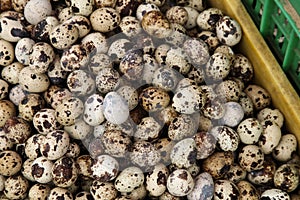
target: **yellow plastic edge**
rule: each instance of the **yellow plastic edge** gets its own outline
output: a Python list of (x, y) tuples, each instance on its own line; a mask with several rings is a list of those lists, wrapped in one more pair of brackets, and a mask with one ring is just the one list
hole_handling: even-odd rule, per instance
[(208, 5), (221, 9), (226, 14), (238, 21), (242, 28), (243, 32), (243, 37), (240, 43), (237, 47), (239, 52), (249, 58), (253, 65), (255, 72), (254, 82), (264, 88), (270, 93), (274, 107), (278, 108), (284, 115), (285, 119), (285, 125), (288, 131), (294, 134), (297, 138), (298, 142), (298, 146), (300, 146), (300, 99), (294, 88), (292, 86), (286, 76), (259, 32), (251, 18), (240, 0), (208, 0)]

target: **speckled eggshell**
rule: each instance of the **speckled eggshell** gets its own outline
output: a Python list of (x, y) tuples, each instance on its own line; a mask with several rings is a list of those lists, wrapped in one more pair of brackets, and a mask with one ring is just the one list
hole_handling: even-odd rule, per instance
[(130, 50), (127, 52), (125, 54), (121, 60), (120, 62), (119, 69), (123, 76), (124, 77), (129, 80), (132, 81), (138, 80), (142, 74), (143, 68), (143, 52), (139, 49), (135, 50)]
[(14, 46), (9, 42), (3, 39), (0, 39), (0, 54), (1, 52), (0, 61), (0, 65), (5, 66), (6, 66), (10, 65), (13, 61), (15, 57)]
[(30, 38), (22, 38), (16, 43), (15, 50), (15, 56), (17, 60), (21, 63), (25, 65), (28, 65), (29, 63), (29, 59), (30, 51), (33, 46), (35, 43), (35, 41)]
[(179, 80), (178, 79), (178, 71), (177, 73), (174, 69), (168, 68), (159, 68), (154, 72), (152, 82), (153, 85), (161, 88), (167, 91), (174, 91), (176, 87)]
[(145, 177), (145, 181), (146, 189), (149, 193), (152, 196), (157, 197), (163, 194), (166, 190), (167, 178), (169, 175), (169, 171), (167, 167), (163, 164), (158, 164), (154, 166), (153, 169), (148, 172)]
[(92, 13), (93, 9), (93, 5), (94, 1), (88, 0), (83, 0), (79, 1), (75, 0), (70, 0), (70, 5), (75, 15), (79, 15), (88, 16)]
[(290, 197), (288, 193), (282, 190), (275, 188), (271, 189), (269, 189), (263, 192), (260, 197), (262, 199), (266, 198), (267, 199), (272, 199), (270, 198), (275, 199), (286, 200), (290, 200)]
[(78, 96), (86, 96), (94, 92), (95, 90), (95, 81), (91, 74), (83, 70), (73, 70), (68, 76), (66, 82), (67, 80), (67, 84), (68, 88), (73, 95)]
[(53, 16), (47, 16), (42, 20), (37, 23), (33, 28), (32, 33), (34, 39), (38, 41), (49, 42), (49, 36), (52, 29), (58, 25), (59, 25), (59, 22), (57, 18)]
[(90, 20), (93, 30), (98, 31), (102, 33), (105, 33), (114, 30), (119, 24), (121, 20), (120, 14), (113, 8), (105, 7), (101, 8), (99, 8), (93, 11), (91, 15), (90, 16)]
[(171, 8), (167, 10), (166, 15), (167, 19), (172, 23), (177, 23), (181, 25), (185, 25), (186, 21), (187, 22), (189, 15), (188, 17), (188, 12), (181, 6), (175, 6), (171, 7)]
[(191, 29), (196, 27), (197, 25), (197, 18), (199, 14), (199, 10), (198, 12), (196, 9), (189, 6), (184, 6), (184, 9), (187, 11), (188, 15), (188, 19), (184, 26), (185, 26), (186, 29)]
[(149, 12), (153, 10), (159, 11), (160, 10), (158, 6), (156, 4), (150, 3), (145, 3), (147, 2), (140, 4), (137, 9), (136, 12), (136, 16), (139, 21), (142, 21), (144, 15)]
[(112, 68), (102, 68), (98, 73), (95, 80), (96, 84), (96, 87), (99, 92), (104, 94), (107, 93), (111, 92), (117, 88), (119, 86), (120, 82), (120, 75), (118, 71)]
[(5, 196), (9, 199), (24, 199), (27, 195), (27, 191), (29, 187), (29, 183), (28, 180), (21, 175), (15, 175), (17, 176), (12, 176), (8, 177), (5, 181), (5, 187), (4, 192)]
[(280, 110), (279, 109), (275, 109), (269, 108), (268, 107), (259, 111), (259, 113), (257, 115), (257, 119), (260, 121), (269, 120), (273, 121), (281, 128), (283, 125), (284, 121), (284, 117)]
[(50, 15), (51, 15), (52, 9), (51, 3), (47, 0), (31, 0), (25, 5), (24, 10), (24, 16), (26, 20), (30, 23), (34, 25), (36, 24), (47, 16)]
[(161, 138), (159, 139), (153, 143), (154, 147), (158, 150), (161, 156), (161, 162), (169, 164), (171, 162), (170, 160), (170, 156), (171, 150), (175, 144), (176, 143), (169, 138)]
[(119, 26), (124, 34), (129, 37), (133, 37), (141, 33), (142, 29), (141, 25), (139, 21), (136, 17), (132, 16), (126, 16), (121, 19)]
[(225, 54), (221, 53), (214, 53), (209, 59), (207, 63), (205, 68), (205, 72), (207, 76), (207, 80), (211, 81), (215, 81), (225, 79), (228, 75), (230, 71), (230, 67), (231, 63), (229, 58)]
[(193, 180), (195, 181), (195, 185), (192, 191), (187, 195), (187, 199), (190, 200), (196, 200), (194, 199), (201, 200), (212, 199), (214, 194), (214, 182), (212, 177), (209, 173), (205, 172), (204, 172), (200, 174)]
[(238, 188), (233, 182), (226, 180), (216, 180), (215, 183), (214, 190), (215, 188), (214, 195), (214, 200), (232, 199), (239, 199), (242, 194), (240, 194), (240, 192)]
[(237, 128), (237, 132), (239, 135), (242, 143), (243, 142), (245, 144), (254, 144), (258, 142), (260, 137), (263, 132), (263, 127), (260, 123), (256, 118), (246, 118), (248, 119), (244, 119), (238, 126)]
[(73, 196), (71, 192), (67, 189), (59, 187), (55, 187), (51, 189), (50, 192), (49, 196), (46, 198), (49, 200), (55, 200), (60, 199), (69, 200), (73, 200)]
[(190, 38), (186, 40), (185, 41), (183, 45), (184, 52), (187, 54), (192, 61), (192, 62), (196, 64), (196, 67), (202, 65), (206, 64), (208, 61), (210, 56), (209, 54), (209, 50), (208, 46), (205, 42), (200, 39), (194, 38)]
[(4, 99), (8, 96), (9, 92), (9, 84), (4, 80), (0, 79), (0, 89), (1, 87), (0, 94), (0, 100)]
[(55, 109), (45, 108), (40, 110), (34, 115), (33, 120), (33, 124), (37, 131), (40, 133), (45, 135), (50, 132), (61, 128), (62, 127), (56, 119), (55, 114)]
[(22, 159), (20, 155), (16, 152), (11, 150), (5, 150), (0, 152), (0, 162), (2, 163), (0, 166), (0, 174), (4, 176), (10, 176), (14, 175), (20, 171), (22, 167)]
[(125, 157), (129, 151), (132, 142), (130, 138), (127, 134), (120, 130), (117, 130), (113, 129), (111, 130), (106, 130), (103, 134), (101, 138), (102, 143), (104, 147), (105, 152), (114, 157)]
[(55, 161), (52, 168), (52, 174), (53, 182), (56, 186), (64, 188), (69, 187), (75, 182), (78, 176), (78, 168), (74, 159), (67, 157), (64, 156)]
[(212, 52), (217, 53), (213, 51), (220, 45), (220, 44), (219, 40), (216, 35), (215, 32), (209, 31), (203, 31), (198, 34), (197, 33), (197, 37), (204, 41), (208, 46), (209, 47), (209, 51)]
[(84, 109), (84, 105), (82, 101), (79, 98), (75, 97), (68, 97), (64, 99), (61, 104), (58, 105), (55, 110), (55, 115), (58, 122), (63, 125), (68, 126), (73, 125), (78, 118), (82, 115)]
[(239, 182), (240, 181), (245, 180), (245, 179), (247, 175), (247, 174), (246, 170), (242, 169), (239, 165), (240, 164), (235, 163), (231, 166), (230, 167), (229, 171), (225, 174), (224, 179), (231, 181), (235, 183)]
[(13, 117), (8, 119), (7, 119), (4, 126), (3, 127), (4, 132), (5, 130), (5, 135), (15, 144), (21, 144), (25, 142), (32, 134), (32, 130), (30, 125), (27, 121), (20, 117)]
[(37, 184), (35, 184), (29, 189), (28, 193), (28, 197), (33, 199), (34, 198), (47, 199), (48, 195), (50, 194), (50, 190), (51, 190), (49, 186), (45, 184), (35, 183)]
[(156, 10), (152, 10), (143, 15), (143, 17), (141, 22), (142, 28), (150, 35), (159, 38), (165, 38), (169, 36), (172, 32), (172, 30), (170, 24), (170, 23), (161, 11)]
[(234, 58), (233, 63), (231, 66), (230, 75), (234, 77), (238, 78), (242, 80), (246, 83), (252, 80), (254, 75), (254, 69), (251, 62), (250, 61), (247, 57), (241, 54), (236, 54)]
[(140, 104), (143, 108), (145, 110), (149, 112), (152, 112), (161, 110), (169, 105), (170, 99), (170, 97), (168, 93), (164, 90), (158, 87), (155, 87), (151, 86), (146, 88), (140, 93), (139, 98)]
[(192, 176), (191, 175), (187, 170), (183, 169), (177, 169), (170, 174), (167, 180), (167, 188), (170, 193), (175, 196), (179, 196), (180, 197), (188, 195), (193, 189), (195, 184)]
[(34, 160), (31, 166), (32, 175), (35, 181), (39, 183), (45, 184), (50, 182), (51, 180), (52, 182), (52, 173), (51, 173), (53, 165), (53, 162), (48, 159), (47, 158), (42, 156), (43, 157), (39, 157)]
[(239, 189), (241, 196), (240, 194), (240, 199), (243, 200), (259, 200), (260, 198), (260, 196), (257, 190), (254, 185), (253, 186), (250, 182), (243, 180), (236, 183), (236, 185)]
[(221, 123), (230, 127), (234, 127), (236, 126), (243, 120), (244, 116), (244, 110), (242, 106), (239, 103), (235, 102), (228, 102), (224, 104), (225, 108), (225, 113), (221, 120)]
[(70, 48), (63, 52), (62, 56), (61, 57), (61, 63), (62, 69), (68, 72), (71, 72), (75, 70), (82, 69), (86, 67), (89, 61), (89, 53), (86, 48), (83, 45), (75, 44), (70, 47)]
[[(16, 11), (7, 11), (1, 13), (0, 22), (1, 29), (0, 34), (0, 38), (4, 39), (0, 41), (13, 42), (17, 42), (22, 38), (28, 37), (29, 35), (28, 31), (26, 30), (24, 24), (23, 26), (24, 21), (24, 17), (23, 14), (15, 12)], [(12, 12), (12, 16), (11, 14)]]
[(223, 100), (228, 102), (231, 101), (238, 102), (241, 92), (242, 92), (237, 82), (236, 82), (232, 80), (225, 80), (218, 84), (215, 90), (218, 96)]
[(297, 146), (297, 140), (294, 134), (286, 134), (282, 136), (279, 143), (273, 150), (272, 154), (276, 161), (277, 160), (283, 162), (285, 162), (291, 159), (294, 152), (296, 152)]
[(90, 33), (83, 38), (82, 38), (81, 42), (82, 46), (90, 52), (92, 57), (95, 54), (102, 53), (106, 53), (108, 49), (108, 47), (107, 40), (103, 34), (99, 32), (94, 32)]
[(219, 147), (224, 151), (236, 151), (239, 145), (240, 139), (238, 133), (233, 129), (227, 126), (216, 126), (212, 128), (210, 132), (217, 140)]
[(161, 158), (160, 152), (158, 151), (154, 145), (149, 142), (141, 140), (133, 143), (129, 153), (129, 156), (132, 163), (141, 167), (146, 167), (153, 166), (160, 162)]
[(26, 95), (24, 99), (22, 100), (18, 106), (19, 112), (19, 116), (25, 120), (30, 121), (32, 121), (34, 116), (37, 112), (39, 110), (44, 108), (45, 106), (45, 102), (41, 95), (32, 93)]
[(169, 128), (168, 126), (168, 137), (173, 140), (180, 140), (184, 138), (189, 137), (195, 134), (197, 128), (195, 120), (193, 119), (191, 115), (182, 114), (177, 116), (170, 122)]
[(116, 92), (110, 92), (106, 94), (103, 101), (103, 114), (107, 121), (114, 124), (121, 124), (127, 120), (129, 116), (129, 111), (128, 106), (125, 100)]
[(160, 124), (152, 117), (144, 117), (141, 122), (137, 125), (136, 130), (134, 134), (134, 139), (137, 140), (141, 140), (152, 141), (158, 138), (161, 130), (162, 128)]
[(114, 182), (114, 185), (116, 189), (120, 192), (131, 192), (136, 188), (143, 184), (145, 178), (143, 172), (140, 168), (132, 166), (132, 167), (125, 168), (116, 178)]
[(256, 145), (249, 144), (249, 145), (244, 146), (241, 150), (238, 155), (238, 161), (241, 167), (247, 171), (248, 172), (250, 172), (254, 170), (258, 170), (263, 168), (264, 156), (263, 152), (262, 152), (261, 148)]
[(37, 74), (29, 67), (25, 67), (20, 71), (19, 78), (19, 84), (21, 85), (22, 89), (28, 92), (37, 93), (43, 92), (46, 91), (50, 84), (49, 78), (48, 78), (46, 74)]
[(19, 82), (19, 74), (22, 69), (23, 69), (24, 65), (19, 62), (14, 62), (9, 65), (3, 68), (1, 74), (2, 78), (6, 81), (11, 84), (18, 84)]
[(233, 46), (237, 44), (241, 40), (242, 36), (242, 31), (240, 26), (238, 22), (228, 16), (224, 16), (217, 22), (216, 27), (216, 32), (217, 36), (221, 43), (225, 44), (229, 46)]
[(4, 126), (7, 120), (12, 117), (15, 116), (16, 116), (16, 108), (12, 102), (8, 100), (0, 100), (0, 127)]
[(216, 24), (223, 16), (223, 14), (221, 10), (216, 8), (208, 8), (199, 13), (199, 14), (197, 18), (197, 23), (198, 27), (199, 27), (203, 30), (214, 31), (216, 26)]
[(180, 168), (184, 168), (186, 169), (192, 166), (196, 161), (196, 157), (197, 153), (196, 150), (196, 146), (195, 141), (191, 138), (186, 138), (176, 143), (172, 149), (170, 155), (171, 163), (175, 165), (176, 167)]
[(73, 16), (64, 22), (64, 23), (71, 24), (75, 25), (77, 28), (79, 32), (79, 38), (82, 38), (88, 34), (91, 30), (91, 24), (88, 18), (84, 16), (80, 15), (77, 15)]
[(276, 171), (274, 175), (274, 183), (275, 187), (283, 190), (287, 192), (291, 192), (295, 190), (298, 187), (299, 183), (299, 166), (298, 166), (294, 164), (284, 164), (280, 166), (279, 166)]
[(42, 145), (41, 143), (40, 150), (41, 154), (50, 160), (55, 160), (62, 157), (66, 152), (67, 152), (70, 141), (70, 139), (68, 133), (62, 130), (56, 130), (47, 134), (45, 138), (42, 141)]
[(206, 172), (210, 173), (211, 175), (214, 179), (218, 179), (223, 178), (228, 171), (229, 171), (230, 167), (234, 162), (234, 157), (232, 152), (227, 152), (221, 151), (223, 152), (217, 152), (217, 151), (211, 155), (203, 161), (202, 166), (203, 171)]
[(25, 154), (29, 159), (33, 160), (40, 156), (41, 156), (40, 149), (39, 151), (43, 138), (44, 140), (44, 136), (40, 134), (35, 134), (28, 138), (28, 139), (25, 143), (25, 147), (24, 152), (25, 150)]
[(245, 88), (244, 92), (249, 96), (252, 101), (254, 105), (254, 108), (259, 111), (260, 110), (267, 107), (271, 104), (271, 99), (270, 95), (267, 90), (258, 85), (252, 85), (254, 84), (250, 85), (246, 88)]
[(95, 158), (91, 167), (91, 170), (94, 178), (98, 180), (103, 181), (105, 182), (114, 180), (117, 176), (119, 172), (119, 165), (118, 161), (114, 158), (108, 155), (99, 155), (99, 156)]
[(217, 141), (215, 137), (211, 134), (208, 132), (201, 131), (201, 132), (196, 133), (193, 137), (193, 138), (195, 141), (197, 153), (197, 159), (204, 159), (212, 155), (215, 150)]
[(174, 107), (177, 112), (185, 114), (190, 114), (194, 113), (198, 111), (204, 106), (206, 99), (206, 97), (204, 93), (200, 87), (191, 85), (187, 87), (186, 87), (179, 91), (175, 93), (173, 98), (172, 101), (172, 107)]
[[(173, 47), (172, 47), (167, 51), (165, 59), (165, 63), (167, 66), (168, 67), (175, 70), (184, 75), (188, 74), (191, 68), (191, 64), (187, 55), (184, 48), (180, 48), (180, 47), (175, 46)], [(159, 56), (163, 56), (165, 55), (161, 55)], [(195, 46), (198, 47), (199, 49), (199, 46)]]
[(263, 131), (259, 139), (258, 144), (261, 148), (265, 155), (266, 154), (271, 154), (274, 148), (279, 144), (282, 134), (280, 127), (275, 123), (272, 123), (268, 124), (270, 122), (266, 121), (262, 121), (265, 122), (267, 124)]

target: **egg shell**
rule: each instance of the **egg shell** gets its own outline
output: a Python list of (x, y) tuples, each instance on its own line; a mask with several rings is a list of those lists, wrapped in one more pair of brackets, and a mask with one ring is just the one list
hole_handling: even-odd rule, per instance
[(5, 66), (6, 66), (10, 65), (13, 61), (15, 57), (14, 46), (9, 42), (3, 39), (0, 39), (0, 54), (1, 52), (0, 61), (0, 65)]
[(170, 159), (170, 155), (171, 151), (175, 144), (176, 143), (169, 138), (161, 138), (156, 141), (155, 140), (154, 144), (153, 144), (155, 148), (159, 151), (161, 158), (161, 160), (162, 162), (167, 164), (171, 162)]
[(294, 164), (284, 164), (280, 166), (279, 166), (276, 171), (274, 175), (274, 183), (275, 187), (283, 190), (287, 192), (291, 192), (295, 190), (298, 187), (299, 183), (299, 166)]
[(67, 157), (64, 156), (55, 161), (52, 168), (52, 176), (53, 182), (56, 186), (64, 188), (69, 187), (73, 184), (74, 184), (78, 176), (78, 168), (74, 159)]
[(244, 92), (249, 96), (253, 103), (255, 110), (259, 111), (260, 110), (267, 107), (271, 104), (271, 99), (270, 95), (267, 90), (266, 90), (260, 86), (251, 84), (253, 85), (247, 85), (249, 86), (245, 88)]
[[(28, 31), (25, 28), (23, 24), (24, 22), (24, 18), (23, 14), (19, 13), (17, 14), (17, 18), (15, 15), (14, 17), (9, 14), (12, 12), (13, 12), (14, 15), (14, 11), (6, 11), (6, 12), (1, 13), (0, 22), (1, 29), (0, 33), (0, 37), (8, 43), (11, 42), (17, 42), (22, 38), (28, 37), (29, 35)], [(11, 61), (9, 60), (14, 59), (12, 58), (8, 60)], [(3, 44), (3, 42), (0, 43), (2, 43), (1, 47)]]
[(127, 154), (129, 150), (132, 143), (129, 136), (125, 133), (120, 130), (106, 130), (103, 134), (101, 138), (106, 154), (107, 153), (112, 156), (117, 157), (125, 157)]
[(158, 138), (161, 130), (162, 128), (160, 124), (152, 117), (146, 117), (142, 119), (141, 123), (137, 125), (136, 130), (136, 131), (134, 134), (134, 139), (137, 140), (141, 140), (152, 141)]
[(275, 188), (271, 189), (269, 189), (265, 191), (262, 193), (260, 198), (271, 198), (283, 200), (290, 200), (290, 197), (288, 193), (279, 189)]
[(226, 180), (216, 180), (215, 183), (214, 199), (216, 200), (227, 199), (233, 198), (235, 199), (239, 199), (240, 195), (241, 196), (240, 192), (238, 188), (233, 182)]
[(132, 49), (133, 44), (130, 40), (123, 38), (119, 39), (118, 38), (114, 39), (108, 49), (107, 54), (111, 59), (113, 61), (117, 63), (119, 63), (129, 50)]
[(29, 189), (28, 193), (28, 197), (31, 198), (35, 198), (46, 199), (50, 193), (50, 189), (51, 190), (49, 186), (45, 184), (35, 183), (37, 184), (35, 184)]
[(238, 125), (243, 120), (244, 116), (244, 110), (242, 106), (238, 103), (236, 102), (228, 102), (224, 104), (225, 108), (225, 113), (221, 120), (221, 123), (225, 123), (223, 124), (226, 125), (230, 127), (234, 127)]
[(205, 159), (214, 153), (214, 152), (216, 148), (217, 139), (210, 133), (205, 131), (199, 131), (201, 132), (197, 132), (193, 137), (195, 141), (197, 153), (197, 159)]
[(22, 89), (28, 92), (36, 93), (40, 93), (46, 91), (50, 84), (49, 78), (48, 78), (46, 74), (36, 74), (29, 66), (25, 67), (20, 71), (19, 78), (19, 84), (21, 85)]
[(254, 144), (258, 142), (260, 137), (263, 132), (263, 128), (259, 121), (255, 118), (246, 118), (248, 119), (244, 119), (238, 126), (237, 128), (237, 132), (239, 135), (242, 143), (243, 142), (245, 144)]
[(27, 195), (27, 191), (29, 187), (29, 185), (28, 180), (21, 175), (15, 175), (17, 176), (12, 176), (8, 177), (5, 181), (5, 188), (4, 193), (7, 198), (12, 199), (24, 199)]
[(216, 32), (217, 36), (221, 43), (225, 44), (229, 46), (233, 46), (237, 44), (241, 40), (242, 36), (242, 31), (240, 26), (238, 22), (228, 16), (224, 16), (217, 22), (216, 27)]
[(130, 192), (137, 188), (138, 187), (143, 184), (145, 178), (143, 172), (140, 168), (132, 166), (132, 167), (125, 168), (116, 178), (114, 182), (114, 185), (117, 191), (118, 190), (120, 192)]
[(19, 80), (19, 74), (22, 69), (25, 66), (19, 62), (14, 62), (9, 65), (3, 68), (1, 74), (2, 78), (6, 81), (11, 84), (18, 84)]
[(191, 138), (185, 138), (187, 139), (183, 139), (175, 144), (170, 153), (171, 163), (175, 165), (179, 168), (184, 168), (186, 169), (192, 166), (196, 161), (196, 154), (197, 156), (196, 150), (196, 146), (195, 141)]
[(214, 8), (208, 8), (199, 13), (199, 14), (197, 18), (197, 23), (198, 27), (202, 29), (203, 30), (214, 31), (216, 26), (216, 23), (223, 17), (223, 13), (220, 9)]
[(24, 8), (24, 16), (28, 22), (34, 25), (36, 24), (44, 18), (49, 15), (51, 15), (52, 9), (51, 3), (49, 1), (45, 0), (39, 1), (41, 0), (32, 0), (28, 1)]
[(79, 15), (88, 16), (92, 13), (93, 9), (93, 1), (87, 0), (78, 1), (74, 0), (70, 0), (70, 5), (74, 14)]
[(119, 26), (122, 31), (126, 36), (131, 37), (135, 36), (141, 33), (142, 29), (141, 25), (139, 21), (136, 17), (132, 16), (124, 16), (121, 20)]
[(157, 87), (159, 87), (167, 91), (174, 91), (176, 87), (179, 80), (178, 75), (179, 77), (178, 72), (173, 69), (169, 68), (158, 68), (154, 73), (153, 75), (152, 84)]
[(241, 180), (243, 181), (240, 181), (236, 184), (239, 190), (241, 195), (240, 194), (240, 199), (243, 200), (259, 200), (260, 198), (260, 196), (257, 190), (254, 185), (253, 185), (247, 181)]
[(19, 112), (19, 116), (25, 120), (28, 121), (32, 121), (34, 116), (37, 112), (39, 110), (45, 107), (45, 102), (41, 95), (32, 93), (27, 95), (26, 95), (24, 99), (22, 100), (18, 106)]
[(129, 154), (129, 157), (132, 163), (140, 167), (146, 167), (153, 166), (160, 162), (161, 158), (160, 152), (158, 151), (154, 145), (149, 142), (141, 140), (139, 141), (137, 141), (132, 144)]
[(103, 33), (97, 32), (93, 32), (91, 33), (90, 33), (83, 38), (82, 37), (81, 43), (84, 48), (88, 50), (91, 54), (91, 56), (95, 54), (102, 53), (106, 53), (109, 47), (108, 46), (107, 40)]
[(36, 182), (44, 184), (49, 183), (51, 180), (52, 182), (52, 173), (51, 173), (53, 165), (53, 162), (48, 159), (45, 157), (42, 156), (35, 159), (34, 160), (31, 166), (32, 174), (33, 177)]
[(87, 72), (83, 70), (73, 70), (68, 76), (66, 82), (67, 80), (67, 85), (71, 93), (72, 92), (74, 95), (79, 96), (85, 96), (90, 94), (94, 92), (95, 90), (95, 81), (93, 77)]
[(146, 88), (140, 93), (139, 98), (140, 103), (144, 110), (151, 112), (157, 111), (167, 107), (168, 106), (170, 101), (170, 97), (168, 93), (164, 90), (158, 87), (155, 87), (151, 86)]
[(187, 11), (188, 15), (188, 19), (184, 26), (185, 26), (186, 29), (191, 29), (196, 27), (197, 25), (197, 18), (199, 14), (199, 11), (196, 9), (192, 7), (188, 6), (184, 6), (184, 9)]
[(218, 96), (223, 100), (227, 102), (231, 101), (236, 102), (238, 102), (241, 92), (242, 92), (237, 82), (236, 82), (232, 80), (226, 80), (217, 85), (216, 89), (215, 89)]
[(145, 2), (145, 3), (140, 4), (137, 8), (136, 12), (136, 16), (139, 21), (142, 21), (144, 15), (149, 12), (153, 10), (159, 11), (160, 10), (158, 6), (156, 4), (150, 3)]
[(172, 102), (172, 107), (174, 107), (177, 112), (185, 114), (190, 114), (194, 113), (198, 111), (204, 106), (206, 99), (206, 97), (204, 93), (201, 89), (200, 87), (191, 85), (187, 87), (182, 89), (182, 90), (175, 93), (173, 99), (172, 98), (173, 104)]
[(283, 162), (285, 162), (291, 159), (292, 157), (293, 152), (296, 152), (297, 146), (297, 141), (296, 137), (292, 134), (287, 134), (282, 136), (279, 143), (273, 150), (272, 154), (276, 161), (277, 160)]
[(67, 152), (70, 141), (70, 139), (68, 133), (62, 130), (56, 130), (47, 134), (43, 140), (42, 139), (42, 143), (40, 147), (40, 151), (43, 156), (50, 160), (55, 160), (60, 158)]
[(8, 119), (7, 119), (3, 127), (4, 132), (5, 130), (5, 135), (15, 144), (21, 144), (25, 142), (32, 134), (32, 130), (29, 122), (20, 117), (13, 117)]
[(20, 171), (22, 166), (22, 159), (20, 155), (16, 152), (11, 150), (5, 150), (1, 152), (0, 153), (0, 160), (2, 164), (0, 166), (0, 174), (4, 176), (10, 176), (14, 175)]
[(163, 194), (166, 190), (167, 179), (169, 175), (169, 171), (167, 167), (163, 164), (158, 164), (154, 166), (153, 169), (146, 174), (145, 179), (146, 190), (148, 191), (151, 196), (157, 197)]
[(214, 194), (214, 182), (212, 177), (209, 173), (205, 172), (204, 172), (200, 174), (193, 180), (195, 181), (195, 185), (192, 191), (187, 195), (187, 199), (190, 200), (198, 199), (199, 200), (212, 199)]
[(119, 171), (119, 165), (117, 160), (112, 157), (108, 155), (100, 155), (94, 160), (92, 165), (91, 168), (93, 175), (94, 178), (101, 181), (111, 181), (115, 179), (116, 178)]
[(105, 33), (114, 30), (119, 24), (121, 20), (120, 13), (119, 15), (118, 11), (113, 8), (107, 7), (102, 7), (104, 8), (99, 8), (93, 11), (90, 16), (90, 20), (93, 30), (98, 31), (102, 33)]
[(193, 178), (189, 172), (187, 170), (183, 169), (178, 169), (174, 171), (168, 176), (167, 183), (167, 188), (171, 195), (178, 196), (180, 197), (188, 195), (193, 189), (195, 184)]
[(24, 177), (25, 178), (30, 181), (34, 182), (35, 180), (32, 174), (32, 170), (31, 166), (33, 162), (33, 160), (29, 159), (28, 159), (24, 161), (22, 167), (21, 172)]
[(208, 46), (210, 52), (212, 52), (217, 53), (213, 51), (220, 45), (220, 42), (215, 33), (216, 32), (208, 31), (203, 31), (201, 32), (196, 36), (205, 42)]
[(254, 75), (254, 69), (251, 62), (250, 61), (247, 57), (241, 54), (236, 54), (234, 58), (233, 63), (231, 66), (230, 75), (237, 78), (242, 80), (246, 83), (252, 80)]
[(225, 79), (228, 75), (230, 71), (230, 65), (231, 63), (229, 58), (225, 54), (221, 53), (214, 53), (209, 59), (206, 65), (205, 72), (207, 76), (207, 81), (213, 81)]
[(227, 180), (231, 181), (235, 183), (238, 183), (240, 181), (246, 180), (245, 179), (247, 175), (247, 174), (246, 170), (245, 170), (238, 165), (240, 164), (235, 163), (231, 166), (230, 167), (229, 171), (225, 174), (224, 178)]
[[(264, 154), (271, 154), (274, 148), (279, 144), (282, 134), (280, 127), (276, 124), (275, 123), (273, 124), (267, 125), (264, 129), (259, 139), (258, 143), (262, 150), (263, 150)], [(266, 123), (268, 123), (267, 121)]]
[(50, 32), (51, 34), (52, 29), (58, 25), (59, 25), (59, 22), (57, 18), (53, 16), (48, 16), (46, 17), (40, 21), (35, 25), (34, 26), (32, 32), (32, 38), (34, 38), (36, 40), (42, 42), (40, 41), (46, 42), (50, 42), (49, 38)]
[(67, 133), (68, 131), (69, 136), (74, 139), (81, 140), (85, 139), (93, 130), (92, 131), (92, 126), (91, 126), (84, 121), (85, 120), (80, 119), (78, 120), (76, 120), (74, 124), (69, 126), (64, 126), (64, 129)]
[(247, 171), (248, 172), (255, 170), (263, 169), (264, 155), (261, 149), (261, 148), (256, 145), (254, 145), (250, 144), (243, 147), (238, 155), (238, 161), (241, 167)]
[(62, 198), (65, 200), (73, 200), (73, 196), (71, 192), (68, 190), (64, 188), (59, 187), (55, 187), (50, 190), (50, 193), (48, 197), (49, 200), (53, 200), (57, 199)]
[(170, 122), (169, 128), (168, 126), (168, 137), (173, 140), (180, 140), (184, 138), (189, 137), (195, 134), (197, 128), (195, 120), (192, 117), (192, 116), (184, 114), (181, 114), (177, 116)]
[(30, 159), (33, 160), (41, 156), (40, 151), (39, 149), (43, 139), (44, 139), (44, 136), (40, 134), (35, 134), (30, 137), (30, 139), (29, 137), (25, 143), (25, 152), (26, 156)]
[(261, 110), (260, 110), (258, 114), (257, 115), (257, 119), (260, 121), (269, 120), (273, 121), (281, 128), (283, 125), (284, 121), (284, 117), (280, 110), (276, 109), (269, 108), (265, 108)]
[(29, 57), (31, 48), (32, 48), (35, 43), (35, 41), (30, 38), (22, 38), (16, 43), (15, 50), (15, 56), (17, 60), (21, 63), (25, 65), (28, 65), (29, 63)]
[(61, 61), (62, 69), (68, 72), (73, 72), (71, 71), (82, 69), (86, 67), (89, 61), (89, 53), (86, 48), (82, 45), (78, 44), (75, 44), (70, 47), (70, 48), (63, 52), (63, 53), (61, 57)]
[(217, 140), (219, 147), (224, 151), (232, 151), (232, 152), (236, 151), (239, 145), (240, 139), (238, 133), (233, 129), (229, 127), (225, 126), (216, 126), (212, 128), (210, 132)]
[(83, 180), (90, 179), (93, 177), (93, 173), (91, 169), (91, 167), (93, 164), (93, 158), (89, 155), (79, 155), (75, 160), (78, 167), (78, 174)]
[(191, 67), (191, 62), (190, 64), (189, 59), (187, 56), (187, 52), (186, 54), (185, 49), (178, 47), (171, 47), (167, 52), (165, 60), (165, 62), (167, 66), (168, 67), (175, 70), (184, 75), (185, 75), (189, 72)]

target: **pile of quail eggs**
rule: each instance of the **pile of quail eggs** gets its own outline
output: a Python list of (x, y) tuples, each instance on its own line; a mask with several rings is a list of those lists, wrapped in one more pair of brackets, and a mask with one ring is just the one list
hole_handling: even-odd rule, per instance
[(254, 69), (249, 59), (239, 52), (237, 46), (242, 37), (242, 30), (237, 21), (216, 8), (209, 7), (204, 0), (7, 0), (1, 0), (0, 7), (0, 199), (97, 200), (140, 200), (144, 199), (163, 200), (227, 200), (231, 199), (248, 200), (266, 199), (279, 200), (300, 199), (299, 182), (300, 158), (297, 154), (297, 141), (294, 135), (285, 130), (283, 113), (272, 106), (271, 98), (268, 91), (253, 82)]

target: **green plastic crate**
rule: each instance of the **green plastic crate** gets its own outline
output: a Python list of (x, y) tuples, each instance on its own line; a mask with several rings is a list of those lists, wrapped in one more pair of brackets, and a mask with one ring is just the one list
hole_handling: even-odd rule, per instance
[(260, 31), (262, 35), (270, 47), (281, 66), (284, 71), (291, 82), (299, 92), (300, 90), (300, 27), (298, 27), (293, 19), (287, 10), (285, 6), (290, 5), (297, 13), (299, 18), (300, 12), (300, 0), (242, 0), (242, 1), (250, 15)]

